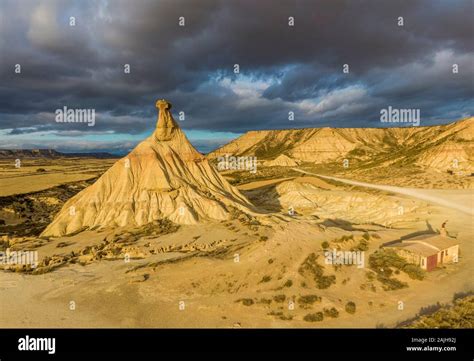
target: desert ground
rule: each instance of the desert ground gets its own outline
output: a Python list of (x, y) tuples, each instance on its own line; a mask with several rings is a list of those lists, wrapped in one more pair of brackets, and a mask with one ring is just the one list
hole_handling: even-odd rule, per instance
[[(36, 251), (39, 259), (36, 265), (7, 262), (0, 265), (0, 321), (3, 327), (138, 327), (233, 328), (276, 327), (369, 328), (410, 326), (407, 320), (427, 317), (427, 312), (456, 301), (456, 310), (472, 303), (458, 300), (473, 293), (474, 184), (472, 174), (472, 119), (425, 129), (314, 130), (250, 133), (205, 156), (196, 151), (170, 114), (171, 104), (162, 99), (156, 102), (159, 115), (155, 132), (122, 159), (70, 158), (23, 159), (19, 168), (13, 158), (2, 160), (0, 171), (0, 251)], [(384, 244), (425, 234), (439, 234), (444, 223), (449, 238), (458, 240), (460, 249), (458, 262), (441, 264), (429, 273), (380, 247)], [(233, 151), (258, 155), (258, 161), (250, 170), (221, 167), (218, 155)], [(325, 257), (327, 251), (351, 252), (359, 257), (357, 262), (330, 264)], [(471, 308), (455, 327), (472, 326), (474, 316)], [(379, 144), (369, 146), (364, 137), (368, 134)]]
[[(72, 236), (44, 239), (27, 232), (20, 236), (7, 235), (11, 249), (33, 249), (38, 251), (40, 259), (50, 258), (50, 269), (44, 263), (32, 272), (12, 271), (7, 270), (0, 273), (1, 324), (5, 327), (392, 327), (418, 313), (421, 308), (438, 303), (449, 303), (455, 293), (472, 291), (473, 233), (472, 214), (463, 210), (472, 208), (474, 197), (471, 189), (427, 190), (405, 194), (352, 185), (306, 173), (288, 177), (244, 183), (237, 186), (261, 212), (254, 217), (194, 225), (155, 225), (134, 229), (115, 229), (111, 231), (87, 231)], [(349, 249), (368, 235), (368, 253), (375, 252), (381, 244), (411, 234), (437, 229), (444, 220), (449, 220), (449, 228), (461, 242), (461, 256), (459, 262), (426, 274), (424, 280), (414, 280), (402, 273), (395, 277), (409, 285), (404, 288), (384, 291), (383, 284), (368, 275), (374, 272), (366, 265), (363, 269), (353, 265), (344, 265), (337, 269), (321, 263), (325, 275), (335, 275), (335, 283), (326, 288), (318, 288), (310, 271), (301, 273), (301, 267), (311, 254), (323, 259), (323, 241)], [(88, 177), (97, 177), (102, 170), (95, 159), (84, 159), (78, 164), (65, 164), (61, 161), (49, 161), (45, 168), (54, 170), (39, 190), (30, 187), (28, 178), (37, 165), (3, 171), (1, 181), (9, 180), (8, 195), (15, 194), (23, 200), (32, 199), (37, 204), (54, 205), (56, 211), (69, 195), (70, 189), (57, 187), (66, 183), (76, 191), (86, 186)], [(17, 233), (28, 225), (18, 212), (11, 211), (12, 217), (4, 217)], [(305, 316), (320, 312), (327, 314), (322, 321), (306, 321)], [(356, 312), (352, 314), (345, 311), (347, 302), (355, 302)], [(447, 203), (425, 201), (426, 193)], [(286, 211), (292, 204), (297, 211), (292, 217)], [(405, 214), (397, 215), (397, 207), (404, 204)], [(2, 197), (5, 215), (8, 197)], [(403, 302), (404, 308), (399, 310), (399, 300)], [(343, 237), (354, 237), (340, 243)]]
[(0, 197), (23, 193), (21, 194), (46, 190), (67, 183), (72, 183), (95, 178), (114, 163), (115, 159), (91, 159), (65, 158), (58, 162), (54, 160), (41, 158), (43, 159), (29, 159), (25, 162), (17, 164), (15, 159), (4, 159), (0, 160)]

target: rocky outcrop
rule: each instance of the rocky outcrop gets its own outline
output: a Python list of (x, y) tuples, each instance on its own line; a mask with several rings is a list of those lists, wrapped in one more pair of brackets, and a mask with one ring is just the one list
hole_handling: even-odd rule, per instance
[(129, 154), (117, 162), (92, 185), (82, 191), (68, 201), (52, 222), (43, 232), (41, 236), (61, 236), (87, 229), (97, 229), (108, 227), (140, 226), (157, 220), (166, 218), (178, 224), (191, 224), (211, 219), (225, 220), (230, 218), (233, 210), (238, 209), (244, 212), (250, 212), (251, 204), (238, 190), (229, 184), (207, 160), (203, 155), (196, 151), (172, 117), (170, 103), (164, 100), (160, 100), (155, 104), (159, 111), (156, 129), (153, 134), (142, 142)]
[(270, 167), (274, 166), (291, 167), (297, 166), (299, 164), (295, 160), (283, 154), (273, 160), (265, 162), (264, 165)]
[(265, 160), (270, 161), (284, 154), (296, 161), (316, 163), (324, 163), (338, 161), (346, 158), (373, 161), (378, 159), (382, 162), (392, 162), (403, 158), (406, 162), (439, 171), (445, 171), (452, 168), (453, 162), (459, 164), (460, 168), (467, 170), (472, 170), (474, 162), (474, 118), (471, 117), (460, 121), (440, 126), (384, 128), (316, 128), (281, 130), (250, 131), (226, 145), (208, 154), (208, 159), (214, 159), (221, 155), (226, 154), (234, 156), (257, 156), (259, 160)]

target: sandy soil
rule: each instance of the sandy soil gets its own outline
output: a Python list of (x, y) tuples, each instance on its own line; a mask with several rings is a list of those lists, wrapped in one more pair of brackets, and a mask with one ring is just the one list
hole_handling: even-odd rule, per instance
[[(364, 281), (365, 270), (349, 267), (337, 273), (338, 283), (325, 291), (301, 287), (298, 281), (298, 267), (308, 252), (317, 250), (321, 240), (341, 233), (337, 229), (315, 237), (316, 229), (303, 223), (292, 223), (263, 243), (250, 242), (239, 252), (240, 262), (234, 262), (234, 253), (218, 260), (210, 256), (198, 257), (176, 253), (143, 259), (137, 259), (127, 263), (122, 260), (96, 262), (86, 266), (70, 265), (44, 275), (32, 276), (0, 272), (0, 296), (2, 325), (6, 327), (258, 327), (362, 327), (391, 326), (414, 315), (421, 307), (439, 302), (449, 302), (453, 294), (473, 287), (471, 261), (473, 248), (468, 246), (472, 236), (465, 214), (453, 219), (463, 249), (462, 259), (458, 264), (432, 273), (424, 281), (411, 281), (408, 289), (388, 292), (382, 291), (362, 291), (359, 287)], [(321, 310), (325, 307), (336, 307), (341, 315), (336, 319), (327, 319), (319, 323), (309, 323), (303, 320), (304, 315)], [(306, 294), (316, 294), (322, 297), (322, 301), (309, 309), (298, 307), (288, 311), (288, 301)], [(206, 234), (210, 230), (193, 227), (181, 233), (165, 236), (159, 243), (174, 242), (196, 233)], [(374, 248), (383, 241), (406, 234), (406, 230), (395, 230), (383, 235), (383, 239), (374, 243)], [(344, 305), (349, 299), (357, 304), (357, 313), (351, 316), (343, 311)], [(271, 300), (282, 293), (287, 299), (280, 303), (273, 301), (269, 305), (256, 303), (261, 299)], [(218, 239), (228, 231), (214, 225), (212, 234)], [(256, 300), (250, 307), (235, 302), (243, 298)], [(292, 316), (293, 320), (281, 320), (271, 312)], [(294, 280), (291, 287), (282, 287), (288, 279)], [(260, 283), (266, 274), (272, 278), (269, 282)], [(398, 301), (404, 302), (404, 310), (398, 310)], [(167, 259), (182, 259), (169, 263), (160, 263)], [(75, 302), (75, 310), (70, 310), (71, 301)], [(438, 214), (432, 221), (442, 220)], [(184, 309), (180, 311), (180, 302), (184, 302)], [(344, 279), (350, 279), (344, 284), (340, 283)], [(269, 265), (269, 259), (275, 260)]]
[(251, 182), (237, 186), (238, 189), (243, 191), (247, 190), (251, 190), (268, 186), (277, 184), (282, 182), (286, 180), (292, 179), (294, 178), (289, 177), (287, 178), (283, 178), (267, 180)]
[[(0, 160), (0, 196), (7, 196), (17, 194), (22, 194), (44, 190), (61, 184), (91, 179), (96, 177), (108, 168), (116, 159), (101, 159), (73, 158), (71, 159), (52, 160), (42, 159), (29, 159), (23, 160), (20, 167), (16, 169), (14, 160)], [(38, 169), (43, 169), (43, 172), (39, 172)]]
[[(370, 327), (391, 327), (417, 313), (421, 307), (450, 301), (454, 293), (473, 289), (472, 217), (456, 208), (433, 204), (427, 206), (424, 201), (419, 205), (426, 210), (425, 216), (410, 222), (405, 222), (403, 227), (388, 228), (367, 224), (354, 224), (351, 232), (333, 225), (323, 226), (324, 222), (307, 216), (289, 217), (283, 214), (265, 215), (258, 226), (246, 226), (234, 221), (182, 227), (176, 232), (156, 237), (144, 237), (132, 244), (137, 256), (126, 262), (121, 253), (116, 259), (101, 259), (80, 265), (68, 263), (52, 272), (40, 275), (0, 272), (0, 320), (3, 327)], [(418, 231), (426, 231), (428, 223), (435, 228), (448, 218), (450, 229), (461, 242), (461, 262), (431, 272), (423, 282), (400, 277), (409, 284), (408, 288), (392, 291), (383, 291), (378, 285), (374, 291), (360, 289), (365, 282), (367, 269), (345, 266), (337, 272), (326, 267), (325, 273), (336, 275), (336, 284), (326, 289), (316, 289), (309, 280), (297, 272), (308, 254), (315, 253), (322, 257), (321, 243), (350, 234), (360, 237), (363, 233), (378, 234), (380, 239), (371, 238), (369, 254), (377, 249), (381, 244)], [(109, 234), (97, 232), (86, 232), (75, 236), (52, 239), (38, 250), (40, 258), (54, 254), (69, 254), (101, 242)], [(325, 318), (323, 322), (308, 322), (304, 320), (305, 315), (333, 307), (339, 311), (339, 318)], [(321, 297), (321, 301), (304, 307), (298, 303), (299, 296), (315, 294)], [(344, 312), (344, 306), (349, 300), (357, 304), (357, 312), (353, 315)], [(434, 192), (430, 195), (450, 198), (452, 191)], [(462, 195), (456, 191), (456, 197), (463, 199), (469, 192)], [(404, 310), (397, 309), (400, 301), (404, 303)], [(289, 308), (290, 300), (295, 302), (294, 310)], [(66, 246), (58, 248), (59, 242), (67, 242)], [(246, 306), (242, 300), (251, 300), (251, 304)], [(166, 250), (152, 254), (152, 250)], [(408, 194), (399, 194), (401, 200)], [(70, 309), (73, 301), (76, 308)]]

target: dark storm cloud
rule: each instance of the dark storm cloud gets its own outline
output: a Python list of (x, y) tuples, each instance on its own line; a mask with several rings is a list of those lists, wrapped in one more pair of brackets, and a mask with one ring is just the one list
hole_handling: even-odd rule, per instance
[[(379, 126), (378, 118), (381, 107), (392, 106), (419, 108), (426, 125), (440, 119), (447, 121), (472, 113), (473, 48), (472, 1), (249, 1), (175, 1), (116, 0), (102, 1), (26, 1), (0, 0), (0, 129), (8, 129), (11, 136), (39, 131), (57, 132), (58, 137), (112, 131), (117, 133), (136, 134), (153, 127), (156, 114), (153, 102), (159, 97), (171, 99), (174, 112), (185, 111), (184, 128), (222, 131), (319, 126)], [(97, 109), (97, 125), (88, 128), (82, 124), (59, 124), (54, 122), (54, 110), (63, 106)], [(14, 64), (22, 64), (22, 74), (14, 74)], [(123, 74), (123, 64), (131, 64), (131, 74)], [(350, 74), (342, 74), (342, 64), (350, 64)], [(452, 63), (459, 64), (459, 74), (452, 74)], [(240, 64), (240, 75), (233, 74), (233, 64)], [(293, 111), (296, 118), (291, 124), (288, 120), (288, 111)], [(74, 28), (68, 25), (70, 15), (78, 22)], [(396, 26), (399, 15), (404, 17), (404, 27)], [(288, 27), (289, 16), (295, 17), (295, 27)], [(178, 19), (185, 17), (185, 27), (178, 26)]]

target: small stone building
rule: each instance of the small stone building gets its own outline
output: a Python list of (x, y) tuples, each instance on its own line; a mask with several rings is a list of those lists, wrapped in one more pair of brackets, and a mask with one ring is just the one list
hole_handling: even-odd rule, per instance
[(438, 265), (457, 262), (459, 258), (459, 242), (454, 238), (449, 237), (437, 234), (429, 234), (427, 235), (422, 235), (405, 240), (384, 245), (384, 248), (388, 249), (392, 249), (399, 255), (405, 259), (410, 263), (416, 264), (426, 271), (430, 271), (436, 268)]

